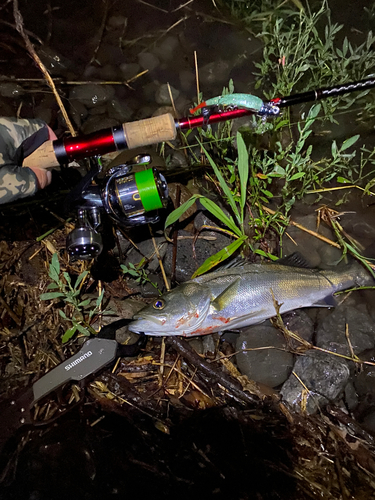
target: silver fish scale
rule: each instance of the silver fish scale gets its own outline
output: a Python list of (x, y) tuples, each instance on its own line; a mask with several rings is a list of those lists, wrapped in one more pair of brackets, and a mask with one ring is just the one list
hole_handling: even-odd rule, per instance
[(276, 311), (272, 293), (279, 304), (281, 313), (304, 307), (313, 306), (337, 291), (352, 287), (373, 283), (372, 279), (364, 268), (356, 264), (337, 271), (319, 271), (308, 269), (291, 267), (279, 264), (249, 264), (240, 267), (214, 272), (194, 279), (181, 285), (172, 291), (164, 295), (165, 306), (159, 312), (151, 305), (144, 308), (134, 317), (134, 321), (129, 326), (129, 330), (136, 332), (144, 332), (150, 335), (180, 335), (191, 336), (244, 327), (261, 322), (275, 315)]
[[(227, 327), (238, 327), (259, 322), (275, 315), (275, 310), (272, 292), (277, 302), (281, 305), (280, 311), (284, 312), (298, 308), (310, 306), (337, 291), (354, 284), (353, 275), (330, 271), (324, 273), (308, 269), (298, 269), (275, 264), (266, 265), (260, 264), (252, 264), (241, 268), (241, 272), (237, 269), (229, 269), (212, 278), (208, 275), (193, 280), (210, 286), (213, 298), (219, 297), (218, 304), (213, 303), (211, 310), (204, 323), (217, 322), (218, 317), (221, 321), (226, 320)], [(224, 307), (220, 307), (220, 296), (225, 290)], [(231, 284), (232, 288), (228, 289)]]

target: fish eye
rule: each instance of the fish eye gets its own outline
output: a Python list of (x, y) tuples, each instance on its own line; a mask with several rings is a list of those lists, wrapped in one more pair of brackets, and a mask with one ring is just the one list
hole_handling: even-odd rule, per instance
[(165, 305), (165, 301), (162, 299), (158, 299), (154, 301), (153, 306), (154, 309), (160, 310), (164, 309)]

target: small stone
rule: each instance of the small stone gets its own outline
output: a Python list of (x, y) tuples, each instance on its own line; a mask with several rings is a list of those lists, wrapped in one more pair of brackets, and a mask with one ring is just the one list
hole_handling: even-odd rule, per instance
[(120, 70), (125, 80), (126, 79), (127, 80), (137, 75), (141, 70), (140, 65), (136, 63), (122, 63), (120, 66)]
[(151, 71), (154, 69), (159, 66), (160, 62), (158, 58), (154, 54), (146, 52), (145, 52), (138, 54), (138, 61), (141, 68), (145, 70)]
[(176, 55), (179, 44), (178, 38), (173, 36), (168, 36), (152, 51), (160, 60), (164, 61), (168, 61), (172, 60), (175, 55)]
[[(311, 342), (314, 332), (314, 324), (312, 320), (304, 310), (296, 310), (283, 314), (282, 317), (285, 326), (292, 332), (300, 336), (304, 340)], [(290, 337), (289, 341), (292, 348), (296, 349), (302, 345), (298, 340), (291, 338)]]
[(171, 86), (166, 84), (162, 84), (158, 89), (155, 96), (155, 101), (159, 104), (166, 105), (170, 105), (172, 104), (170, 96), (169, 87), (174, 100), (177, 99), (180, 93), (178, 90)]
[(287, 346), (284, 337), (277, 329), (270, 326), (261, 325), (244, 328), (236, 342), (236, 351), (240, 351), (236, 356), (237, 364), (242, 374), (257, 382), (262, 383), (270, 387), (276, 387), (283, 383), (289, 376), (293, 366), (294, 358), (293, 354), (284, 350)]
[[(189, 92), (194, 88), (195, 82), (195, 74), (193, 70), (183, 70), (179, 72), (180, 88), (185, 92)], [(193, 104), (192, 102), (192, 106), (193, 108)]]
[[(350, 374), (349, 369), (346, 363), (335, 356), (314, 350), (309, 350), (297, 358), (293, 371), (299, 378), (292, 374), (282, 387), (281, 392), (284, 401), (290, 404), (295, 410), (300, 411), (302, 405), (306, 403), (306, 411), (311, 414), (316, 412), (320, 406), (324, 406), (329, 402), (334, 402), (340, 395), (343, 391), (349, 379)], [(308, 388), (308, 393), (300, 381)]]
[(367, 312), (361, 311), (351, 305), (343, 304), (335, 308), (333, 312), (326, 316), (318, 327), (316, 335), (316, 346), (350, 357), (351, 353), (346, 335), (346, 328), (347, 326), (351, 345), (355, 354), (358, 354), (367, 349), (372, 349), (375, 345), (375, 324), (372, 318)]
[(126, 27), (127, 19), (125, 16), (119, 15), (115, 15), (117, 16), (113, 16), (109, 17), (107, 24), (107, 26), (108, 26), (115, 29), (119, 28), (123, 28), (125, 25)]
[(106, 115), (95, 115), (91, 116), (87, 119), (82, 127), (82, 131), (84, 134), (88, 134), (118, 125), (117, 121), (107, 117)]
[(88, 114), (88, 110), (87, 109), (82, 102), (79, 101), (74, 99), (69, 100), (70, 106), (70, 110), (69, 114), (79, 129), (81, 128), (82, 123), (86, 118)]
[(126, 102), (118, 99), (115, 97), (109, 101), (108, 100), (107, 106), (108, 116), (114, 119), (120, 123), (130, 121), (133, 113), (133, 110), (128, 106)]
[(209, 63), (201, 68), (199, 72), (199, 77), (201, 85), (206, 85), (222, 83), (226, 83), (229, 77), (232, 65), (228, 61), (218, 60)]
[(15, 98), (23, 96), (25, 92), (21, 86), (19, 84), (10, 82), (0, 82), (0, 94), (2, 97)]
[(82, 102), (86, 107), (91, 108), (101, 105), (114, 97), (115, 92), (112, 86), (108, 85), (86, 84), (88, 85), (78, 85), (73, 87), (70, 92), (70, 98), (78, 100)]

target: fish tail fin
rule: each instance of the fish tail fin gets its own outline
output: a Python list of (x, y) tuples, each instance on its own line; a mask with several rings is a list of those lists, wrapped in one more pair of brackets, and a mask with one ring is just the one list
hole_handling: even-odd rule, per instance
[(201, 103), (194, 108), (193, 108), (188, 111), (192, 114), (193, 114), (198, 110), (206, 106), (206, 101), (205, 101)]

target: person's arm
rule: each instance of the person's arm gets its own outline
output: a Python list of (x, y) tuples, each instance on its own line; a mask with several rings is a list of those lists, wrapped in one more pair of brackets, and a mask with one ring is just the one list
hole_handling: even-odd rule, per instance
[(0, 118), (0, 204), (6, 203), (35, 194), (37, 190), (45, 187), (51, 182), (51, 172), (33, 167), (28, 169), (27, 162), (27, 157), (47, 140), (56, 138), (50, 128), (41, 120), (36, 119), (32, 120), (9, 118)]

